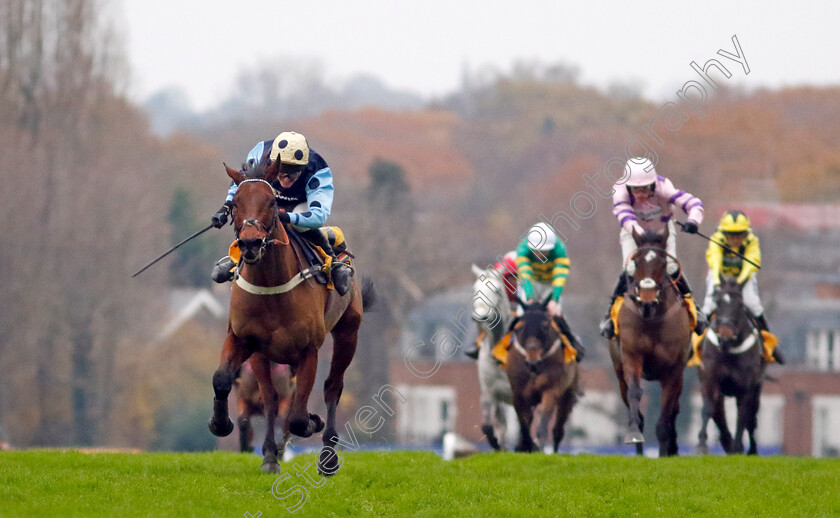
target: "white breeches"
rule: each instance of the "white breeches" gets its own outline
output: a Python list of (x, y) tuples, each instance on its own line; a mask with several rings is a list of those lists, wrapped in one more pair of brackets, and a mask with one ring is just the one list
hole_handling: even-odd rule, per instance
[[(757, 275), (753, 274), (743, 288), (742, 292), (744, 304), (755, 317), (761, 316), (764, 311), (759, 295), (757, 279)], [(712, 271), (709, 271), (706, 279), (706, 291), (702, 310), (707, 316), (716, 310), (716, 306), (713, 297), (715, 286), (715, 279)]]
[[(531, 282), (534, 294), (534, 299), (538, 302), (542, 302), (550, 295), (553, 290), (553, 286), (551, 284), (547, 284), (532, 280)], [(526, 296), (522, 287), (520, 284), (517, 290), (518, 297), (524, 302), (526, 301)], [(520, 317), (523, 313), (521, 306), (517, 305), (516, 315)], [(561, 295), (558, 301), (558, 307), (562, 309), (562, 304), (563, 296)]]
[[(622, 252), (622, 258), (627, 274), (631, 276), (635, 275), (635, 264), (628, 259), (637, 249), (638, 247), (631, 233), (622, 228), (620, 232), (620, 241)], [(666, 245), (666, 250), (671, 256), (676, 257), (676, 241), (675, 236), (676, 232), (673, 220), (668, 222), (669, 234)], [(666, 269), (669, 275), (674, 275), (678, 270), (678, 264), (670, 257), (668, 257)]]

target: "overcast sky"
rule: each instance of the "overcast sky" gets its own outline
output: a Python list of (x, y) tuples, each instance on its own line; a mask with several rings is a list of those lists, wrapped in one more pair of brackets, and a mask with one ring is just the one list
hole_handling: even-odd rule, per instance
[[(127, 27), (126, 44), (132, 69), (131, 95), (139, 102), (163, 87), (176, 86), (185, 91), (196, 109), (209, 108), (230, 94), (237, 73), (277, 58), (319, 61), (328, 79), (339, 82), (360, 71), (377, 76), (389, 87), (414, 91), (428, 98), (457, 89), (465, 66), (473, 71), (488, 64), (507, 71), (515, 59), (537, 59), (549, 64), (560, 61), (579, 67), (583, 83), (605, 86), (614, 81), (640, 84), (647, 98), (670, 99), (684, 82), (697, 77), (689, 65), (692, 60), (702, 64), (714, 57), (732, 66), (728, 86), (740, 85), (749, 89), (807, 84), (840, 86), (840, 28), (840, 1), (718, 1), (672, 2), (648, 0), (628, 2), (564, 1), (350, 0), (116, 0), (122, 3), (122, 21)], [(747, 76), (737, 63), (715, 55), (719, 48), (734, 53), (731, 36), (736, 34), (751, 71)]]

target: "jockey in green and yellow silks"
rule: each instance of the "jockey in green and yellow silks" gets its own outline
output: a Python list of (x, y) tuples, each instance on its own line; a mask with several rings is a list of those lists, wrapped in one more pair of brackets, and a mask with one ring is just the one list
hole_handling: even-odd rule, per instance
[(551, 291), (549, 311), (554, 316), (560, 316), (562, 312), (560, 302), (569, 272), (570, 263), (564, 245), (549, 228), (545, 223), (537, 223), (518, 245), (516, 252), (516, 264), (519, 277), (522, 299), (527, 302), (535, 299), (542, 300)]
[(578, 361), (583, 357), (583, 346), (570, 329), (562, 313), (562, 296), (570, 268), (565, 246), (548, 225), (541, 222), (533, 226), (519, 244), (516, 251), (516, 263), (519, 282), (519, 298), (524, 302), (542, 301), (548, 297), (547, 311), (555, 318), (561, 330), (570, 340), (573, 346), (578, 352)]

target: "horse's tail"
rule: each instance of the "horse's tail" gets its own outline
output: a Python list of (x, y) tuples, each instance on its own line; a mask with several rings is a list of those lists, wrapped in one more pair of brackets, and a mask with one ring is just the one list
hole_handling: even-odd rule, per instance
[(369, 311), (375, 308), (377, 301), (377, 296), (373, 280), (370, 276), (364, 275), (366, 276), (362, 276), (362, 295), (363, 311)]

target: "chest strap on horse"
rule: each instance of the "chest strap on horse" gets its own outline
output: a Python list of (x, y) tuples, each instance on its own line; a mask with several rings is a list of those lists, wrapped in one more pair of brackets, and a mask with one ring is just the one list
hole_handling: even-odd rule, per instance
[(317, 265), (300, 272), (287, 282), (281, 285), (274, 286), (270, 287), (258, 286), (250, 283), (240, 276), (238, 270), (234, 281), (240, 288), (249, 293), (257, 295), (275, 295), (287, 292), (294, 288), (308, 278), (313, 276), (318, 272), (322, 270), (324, 266)]

